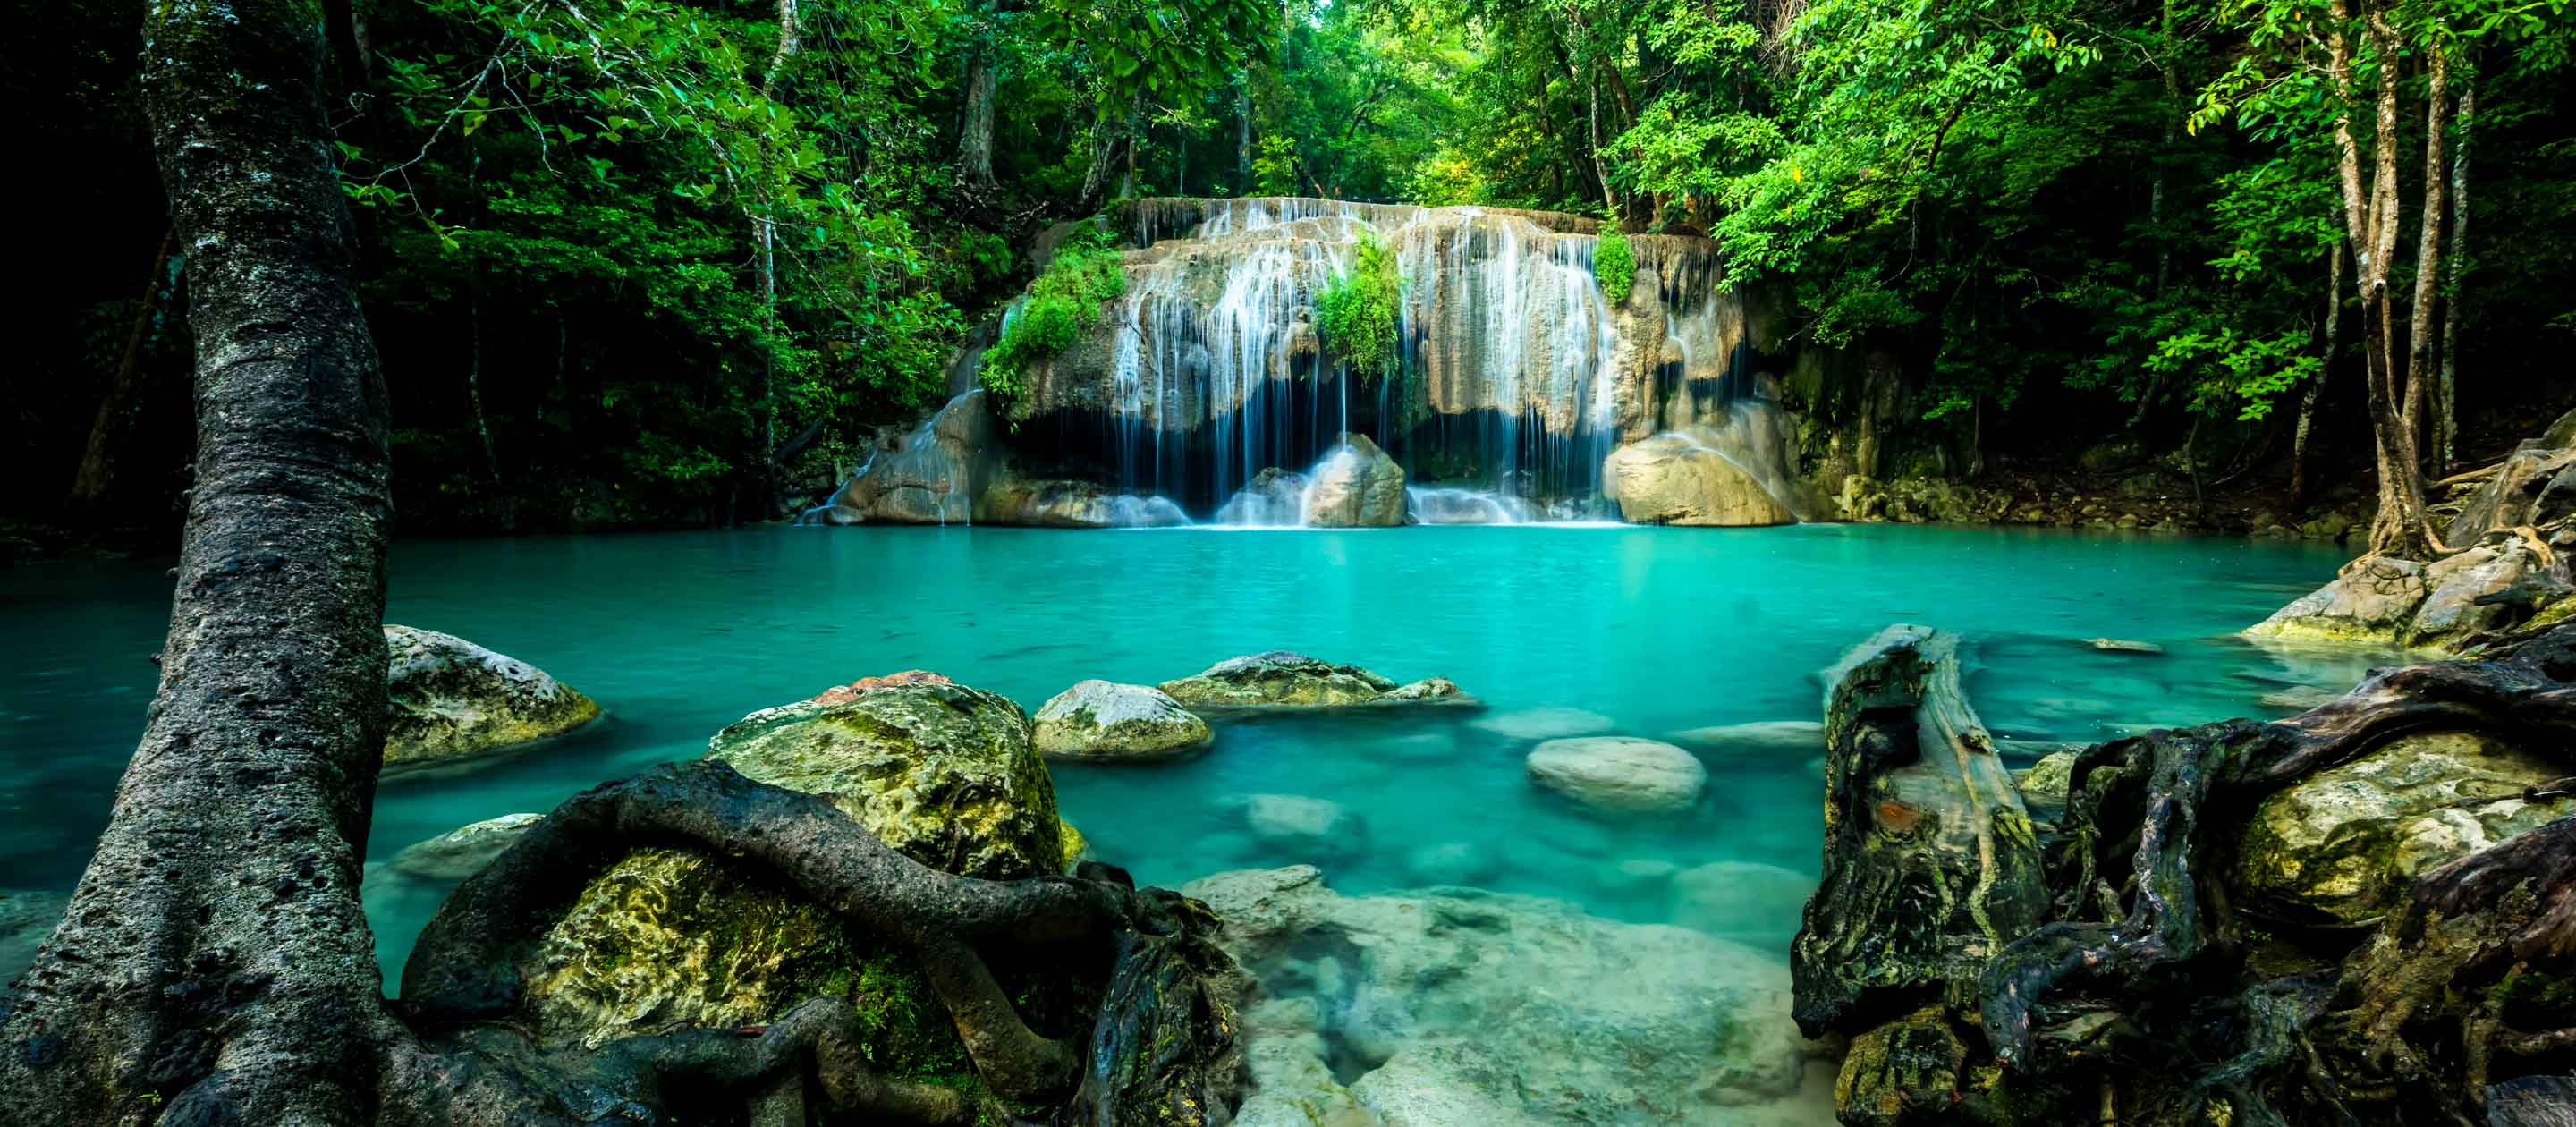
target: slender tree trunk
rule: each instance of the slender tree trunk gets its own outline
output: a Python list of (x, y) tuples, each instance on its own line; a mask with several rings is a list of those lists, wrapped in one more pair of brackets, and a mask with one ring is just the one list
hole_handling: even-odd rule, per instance
[(1110, 177), (1115, 174), (1121, 158), (1131, 146), (1128, 134), (1128, 122), (1137, 108), (1132, 102), (1126, 113), (1103, 113), (1095, 124), (1090, 144), (1091, 151), (1083, 184), (1071, 209), (1075, 215), (1088, 215), (1099, 211), (1107, 199)]
[(2450, 108), (2447, 50), (2436, 47), (2427, 52), (2425, 63), (2427, 84), (2426, 143), (2420, 223), (2416, 253), (2416, 271), (2408, 339), (2405, 418), (2410, 439), (2430, 445), (2435, 439), (2427, 425), (2435, 367), (2443, 256), (2443, 227), (2449, 169), (2445, 154)]
[(2324, 343), (2322, 361), (2317, 375), (2303, 391), (2295, 423), (2291, 469), (2291, 499), (2294, 505), (2307, 498), (2308, 447), (2317, 408), (2326, 384), (2330, 379), (2339, 352), (2343, 269), (2343, 249), (2338, 247), (2328, 251), (2329, 281), (2323, 327)]
[(2465, 277), (2469, 269), (2467, 234), (2469, 229), (2468, 163), (2475, 108), (2474, 72), (2462, 82), (2455, 122), (2457, 136), (2452, 151), (2450, 175), (2451, 230), (2447, 255), (2447, 291), (2444, 302), (2437, 418), (2438, 434), (2436, 457), (2439, 470), (2447, 475), (2455, 466), (2458, 425), (2456, 410), (2456, 377), (2465, 295)]
[(502, 509), (502, 524), (505, 531), (515, 531), (515, 502), (511, 499), (499, 468), (495, 444), (488, 421), (481, 392), (481, 383), (484, 355), (479, 276), (479, 264), (469, 262), (469, 354), (465, 381), (470, 409), (494, 500)]
[(1620, 222), (1620, 206), (1602, 152), (1600, 129), (1600, 84), (1596, 74), (1589, 85), (1589, 144), (1591, 159), (1603, 193), (1606, 218), (1615, 226)]
[(1253, 137), (1250, 86), (1251, 77), (1248, 69), (1243, 77), (1237, 100), (1238, 124), (1238, 141), (1236, 149), (1236, 195), (1241, 196), (1255, 195), (1252, 183)]
[(162, 317), (163, 293), (176, 281), (171, 277), (173, 260), (178, 252), (176, 227), (166, 230), (142, 295), (142, 302), (122, 350), (119, 365), (96, 414), (69, 496), (69, 507), (76, 512), (92, 509), (105, 497), (113, 475), (114, 461), (110, 451), (121, 428), (140, 379), (143, 353)]
[(324, 17), (313, 0), (233, 0), (228, 5), (156, 4), (148, 7), (141, 89), (187, 270), (197, 357), (197, 465), (158, 693), (104, 833), (65, 917), (24, 977), (0, 1038), (0, 1105), (34, 1123), (348, 1124), (369, 1120), (380, 1098), (377, 1051), (393, 1023), (382, 1007), (375, 952), (357, 892), (387, 714), (382, 610), (388, 501), (387, 391), (349, 276), (352, 225), (335, 172), (322, 98)]
[[(993, 172), (993, 147), (998, 79), (996, 38), (989, 29), (970, 56), (965, 85), (966, 95), (964, 117), (960, 132), (959, 162), (963, 181), (971, 191), (989, 191), (998, 187)], [(989, 8), (984, 15), (988, 26), (999, 12)]]
[[(778, 392), (775, 365), (777, 321), (774, 202), (762, 201), (762, 213), (754, 218), (756, 239), (760, 248), (764, 327), (769, 339), (763, 342), (764, 371), (760, 407), (760, 463), (756, 476), (760, 489), (760, 520), (770, 519), (778, 510), (777, 439)], [(762, 85), (763, 98), (774, 96), (784, 72), (802, 48), (798, 0), (777, 0), (781, 36)]]
[[(2374, 128), (2371, 177), (2365, 186), (2351, 108), (2336, 119), (2337, 174), (2355, 261), (2355, 281), (2362, 308), (2367, 403), (2372, 425), (2380, 494), (2369, 549), (2372, 553), (2418, 559), (2432, 556), (2435, 543), (2425, 512), (2416, 446), (2403, 409), (2403, 391), (2396, 386), (2391, 323), (2390, 266), (2396, 250), (2399, 76), (2394, 65), (2380, 67), (2373, 105)], [(2329, 46), (2331, 75), (2349, 91), (2353, 57), (2349, 38), (2342, 30), (2351, 14), (2350, 0), (2335, 0)], [(2385, 11), (2375, 6), (2364, 9), (2365, 25), (2380, 59), (2398, 59), (2398, 43)]]

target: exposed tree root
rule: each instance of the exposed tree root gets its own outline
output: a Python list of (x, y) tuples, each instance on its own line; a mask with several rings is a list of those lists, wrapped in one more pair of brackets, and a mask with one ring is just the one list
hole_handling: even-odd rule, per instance
[[(2405, 908), (2338, 977), (2263, 978), (2248, 971), (2242, 953), (2261, 936), (2241, 934), (2225, 903), (2236, 837), (2263, 799), (2314, 774), (2357, 760), (2411, 734), (2470, 730), (2576, 762), (2576, 627), (2529, 638), (2506, 660), (2428, 664), (2378, 672), (2348, 695), (2295, 718), (2269, 723), (2233, 721), (2118, 740), (2080, 753), (2052, 866), (2056, 920), (2014, 942), (1987, 964), (1979, 992), (1982, 1025), (1998, 1058), (2022, 1075), (2043, 1079), (2124, 1057), (2169, 1077), (2137, 1087), (2165, 1090), (2131, 1122), (2182, 1122), (2212, 1098), (2229, 1103), (2238, 1123), (2469, 1122), (2498, 1061), (2511, 1058), (2513, 1077), (2576, 1064), (2564, 1031), (2576, 1021), (2576, 818), (2562, 820), (2418, 877)], [(2171, 1067), (2211, 1048), (2211, 1037), (2238, 1047), (2191, 1083), (2171, 1082)], [(2515, 992), (2552, 999), (2545, 1007), (2494, 1000)], [(2445, 1030), (2423, 1027), (2431, 1014), (2456, 1015)]]

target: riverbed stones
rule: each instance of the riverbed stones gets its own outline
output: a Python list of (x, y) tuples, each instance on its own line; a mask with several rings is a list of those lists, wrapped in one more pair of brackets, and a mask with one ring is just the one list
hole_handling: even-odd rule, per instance
[(602, 711), (593, 700), (538, 668), (453, 635), (391, 623), (382, 628), (388, 649), (389, 724), (383, 761), (389, 771), (493, 756), (573, 731), (596, 720)]
[(2365, 561), (2316, 591), (2292, 602), (2246, 632), (2250, 635), (2298, 640), (2394, 642), (2425, 598), (2424, 565), (2412, 560), (2381, 558)]
[(2462, 733), (2408, 735), (2354, 762), (2317, 773), (2261, 803), (2240, 845), (2234, 879), (2245, 909), (2280, 922), (2323, 927), (2365, 926), (2395, 907), (2417, 874), (2576, 812), (2576, 797), (2526, 799), (2526, 792), (2547, 786), (2566, 772), (2548, 758), (2491, 738)]
[[(1312, 866), (1218, 874), (1185, 887), (1226, 921), (1220, 940), (1275, 999), (1313, 999), (1320, 1037), (1355, 1076), (1343, 1090), (1386, 1127), (1460, 1127), (1467, 1124), (1586, 1123), (1603, 1125), (1813, 1123), (1831, 1120), (1823, 1091), (1802, 1085), (1813, 1049), (1787, 1020), (1788, 976), (1778, 957), (1683, 928), (1621, 923), (1589, 916), (1567, 902), (1454, 888), (1388, 895), (1344, 896), (1330, 889)], [(1250, 1050), (1258, 1062), (1268, 1031), (1256, 1025)], [(1319, 1112), (1339, 1106), (1328, 1098), (1314, 1100)], [(1322, 1090), (1309, 1075), (1303, 1091)]]
[(2292, 603), (2246, 631), (2247, 635), (2295, 640), (2346, 642), (2451, 650), (2496, 631), (2520, 625), (2576, 596), (2561, 559), (2543, 557), (2541, 549), (2518, 537), (2504, 536), (2495, 544), (2470, 547), (2429, 563), (2381, 558), (2358, 561), (2334, 581)]
[(1668, 432), (1620, 447), (1609, 455), (1603, 466), (1603, 491), (1618, 506), (1623, 519), (1631, 523), (1697, 526), (1762, 526), (1795, 523), (1796, 515), (1770, 494), (1759, 481), (1717, 449), (1679, 432)]
[(1719, 861), (1684, 869), (1673, 876), (1674, 924), (1743, 942), (1783, 942), (1798, 930), (1806, 902), (1817, 886), (1817, 878), (1779, 866), (1747, 861)]
[(1510, 711), (1480, 718), (1472, 722), (1472, 727), (1516, 741), (1537, 741), (1609, 732), (1616, 725), (1612, 719), (1602, 714), (1568, 707), (1546, 706)]
[(389, 867), (401, 876), (430, 881), (461, 881), (497, 858), (543, 818), (536, 813), (515, 813), (473, 823), (404, 848), (391, 859)]
[(1260, 845), (1275, 856), (1283, 854), (1313, 861), (1335, 860), (1365, 854), (1368, 834), (1364, 820), (1336, 802), (1308, 796), (1266, 793), (1250, 795), (1237, 800), (1245, 826)]
[(1052, 760), (1084, 762), (1146, 762), (1175, 758), (1202, 749), (1212, 741), (1212, 732), (1206, 722), (1157, 688), (1092, 679), (1080, 682), (1043, 704), (1034, 716), (1033, 740), (1040, 755)]
[(754, 712), (711, 738), (708, 758), (722, 759), (753, 780), (827, 796), (892, 848), (946, 871), (989, 879), (1013, 879), (1060, 870), (1062, 845), (1052, 782), (1031, 740), (1031, 724), (1018, 705), (996, 694), (949, 683), (917, 683), (881, 688), (838, 703), (801, 702)]
[(1407, 512), (1406, 471), (1366, 436), (1346, 431), (1310, 472), (1305, 510), (1306, 522), (1314, 527), (1394, 527), (1404, 524)]
[(1406, 873), (1413, 882), (1426, 886), (1476, 885), (1497, 871), (1497, 862), (1491, 851), (1481, 844), (1470, 842), (1453, 842), (1417, 848), (1406, 856)]
[(1826, 744), (1824, 725), (1819, 721), (1777, 720), (1700, 727), (1671, 733), (1673, 742), (1730, 754), (1763, 757), (1811, 757), (1821, 752)]
[(1536, 784), (1594, 810), (1614, 813), (1669, 814), (1687, 810), (1698, 802), (1707, 784), (1707, 770), (1689, 753), (1674, 745), (1636, 737), (1602, 736), (1550, 740), (1533, 749), (1524, 760), (1529, 777)]
[(1430, 678), (1404, 686), (1360, 666), (1335, 664), (1285, 650), (1233, 657), (1194, 675), (1161, 683), (1157, 688), (1186, 708), (1226, 710), (1325, 708), (1405, 704), (1473, 704), (1473, 700), (1445, 678)]

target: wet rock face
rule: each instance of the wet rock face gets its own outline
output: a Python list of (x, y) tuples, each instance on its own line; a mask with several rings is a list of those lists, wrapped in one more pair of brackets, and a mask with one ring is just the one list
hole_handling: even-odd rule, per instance
[(1682, 928), (1618, 923), (1589, 916), (1563, 902), (1458, 889), (1372, 896), (1338, 895), (1311, 866), (1220, 874), (1187, 886), (1226, 922), (1219, 941), (1260, 980), (1268, 1001), (1246, 1021), (1255, 1085), (1237, 1121), (1255, 1126), (1376, 1123), (1388, 1127), (1573, 1123), (1642, 1127), (1648, 1124), (1791, 1124), (1829, 1122), (1833, 1114), (1822, 1086), (1805, 1084), (1813, 1050), (1787, 1018), (1788, 973), (1777, 957)]
[(2262, 802), (2243, 840), (2233, 878), (2247, 910), (2280, 922), (2305, 926), (2356, 927), (2372, 923), (2393, 909), (2416, 875), (2576, 812), (2576, 797), (2526, 801), (2525, 792), (2559, 779), (2564, 769), (2542, 757), (2492, 739), (2457, 732), (2407, 736), (2353, 763), (2320, 772)]
[(1431, 678), (1403, 685), (1359, 666), (1336, 665), (1289, 651), (1272, 651), (1228, 659), (1193, 676), (1164, 682), (1158, 688), (1188, 708), (1242, 709), (1337, 707), (1414, 703), (1470, 704), (1474, 701), (1445, 678)]
[(1314, 468), (1307, 497), (1306, 519), (1316, 527), (1395, 527), (1407, 522), (1406, 472), (1365, 436), (1345, 432), (1336, 446)]
[(952, 684), (907, 684), (879, 689), (836, 704), (801, 702), (755, 712), (713, 737), (708, 754), (757, 781), (828, 796), (884, 842), (918, 861), (958, 874), (992, 879), (1013, 879), (1061, 870), (1062, 839), (1052, 783), (1031, 739), (1031, 725), (1018, 705), (995, 694)]
[(470, 824), (404, 848), (389, 861), (390, 869), (403, 876), (428, 881), (460, 881), (489, 864), (543, 818), (536, 813), (515, 813)]
[(400, 625), (386, 625), (390, 719), (384, 761), (389, 771), (466, 760), (505, 752), (577, 729), (600, 717), (597, 703), (538, 668), (452, 635)]
[(2432, 649), (2455, 649), (2484, 635), (2538, 621), (2541, 614), (2561, 614), (2576, 589), (2568, 583), (2563, 559), (2545, 559), (2527, 540), (2501, 536), (2496, 543), (2472, 547), (2427, 564), (2397, 559), (2371, 559), (2246, 630), (2247, 635), (2298, 641), (2360, 642)]
[(1666, 433), (1623, 446), (1611, 453), (1603, 466), (1603, 490), (1628, 522), (1701, 526), (1759, 526), (1795, 523), (1795, 514), (1767, 492), (1760, 481), (1714, 447), (1680, 433)]
[(1216, 523), (1262, 527), (1293, 527), (1303, 524), (1305, 517), (1305, 496), (1309, 480), (1302, 474), (1273, 467), (1261, 470), (1219, 508), (1215, 516)]
[[(869, 1058), (896, 1075), (946, 1076), (970, 1083), (974, 1074), (946, 1010), (909, 957), (811, 902), (770, 873), (696, 851), (643, 847), (593, 878), (522, 965), (529, 1023), (545, 1042), (597, 1045), (620, 1036), (690, 1027), (722, 1028), (764, 1023), (809, 997), (840, 996), (860, 1009), (870, 1030)], [(712, 739), (710, 755), (761, 781), (825, 796), (900, 853), (945, 871), (995, 880), (1062, 873), (1084, 843), (1056, 814), (1052, 785), (1030, 740), (1028, 719), (1009, 700), (918, 671), (859, 680), (807, 701), (756, 712)], [(1089, 1026), (1079, 992), (1100, 986), (1063, 967), (997, 967), (1009, 990), (1041, 999), (1030, 1021), (1061, 1020), (1050, 1036), (1077, 1035)]]
[(1204, 748), (1213, 738), (1208, 724), (1162, 691), (1148, 686), (1116, 684), (1097, 679), (1083, 681), (1046, 702), (1034, 716), (1034, 743), (1041, 755), (1055, 760), (1135, 762), (1174, 758)]

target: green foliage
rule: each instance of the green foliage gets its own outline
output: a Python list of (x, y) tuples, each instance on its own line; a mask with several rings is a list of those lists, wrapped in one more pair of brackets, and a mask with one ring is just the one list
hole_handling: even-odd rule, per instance
[(1044, 272), (1030, 286), (1025, 302), (984, 356), (979, 377), (982, 386), (998, 399), (1011, 400), (1023, 390), (1023, 377), (1028, 363), (1054, 355), (1076, 342), (1084, 331), (1099, 322), (1104, 304), (1124, 294), (1126, 283), (1121, 254), (1096, 223), (1088, 225), (1058, 248)]
[(1399, 374), (1401, 362), (1398, 337), (1403, 282), (1394, 252), (1372, 235), (1364, 232), (1359, 241), (1353, 269), (1337, 278), (1318, 296), (1316, 325), (1324, 345), (1350, 369), (1370, 381), (1386, 380)]
[(1604, 228), (1598, 238), (1593, 259), (1593, 271), (1602, 291), (1614, 305), (1623, 304), (1627, 301), (1634, 284), (1635, 264), (1633, 248), (1627, 236), (1613, 225)]

